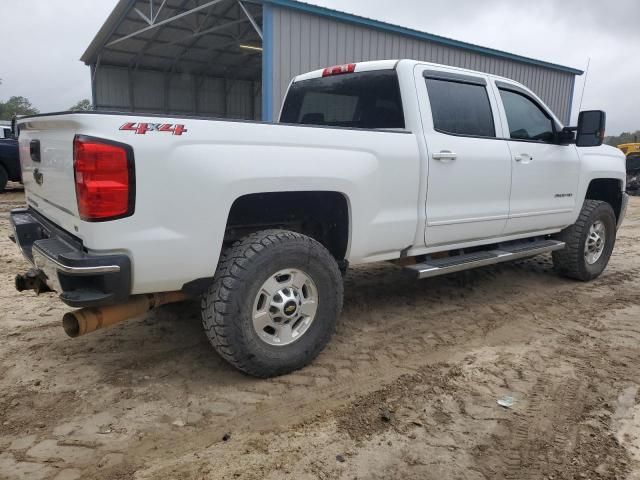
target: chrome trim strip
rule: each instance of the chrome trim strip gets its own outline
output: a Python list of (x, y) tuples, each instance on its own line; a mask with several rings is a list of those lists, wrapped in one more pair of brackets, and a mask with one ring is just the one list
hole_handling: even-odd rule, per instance
[(548, 210), (544, 211), (524, 212), (525, 213), (510, 214), (509, 218), (522, 218), (534, 216), (549, 215), (562, 214), (571, 212), (575, 209), (571, 208), (563, 208), (565, 209)]
[(429, 266), (425, 268), (425, 264), (420, 264), (408, 266), (406, 268), (415, 272), (418, 279), (422, 279), (471, 269), (529, 257), (558, 250), (565, 248), (565, 243), (558, 241), (553, 245), (516, 252), (510, 252), (499, 250), (492, 250), (488, 252), (495, 255), (495, 257), (462, 263), (445, 267)]
[(433, 221), (427, 224), (428, 227), (455, 225), (467, 223), (479, 222), (486, 221), (507, 220), (509, 218), (507, 214), (490, 216), (480, 217), (468, 218), (449, 220), (445, 220)]
[(52, 258), (39, 248), (37, 244), (33, 244), (33, 248), (34, 262), (39, 269), (37, 258), (41, 258), (47, 263), (53, 264), (56, 270), (62, 271), (63, 273), (80, 275), (85, 274), (120, 273), (120, 266), (116, 265), (112, 265), (89, 267), (74, 267), (63, 264), (57, 260)]

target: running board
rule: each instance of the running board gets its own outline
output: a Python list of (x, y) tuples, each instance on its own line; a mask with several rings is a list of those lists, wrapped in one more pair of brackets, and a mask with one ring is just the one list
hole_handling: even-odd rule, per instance
[(509, 245), (505, 245), (493, 250), (483, 251), (449, 257), (428, 260), (420, 264), (410, 265), (405, 268), (414, 273), (418, 279), (422, 279), (500, 263), (529, 257), (562, 249), (565, 248), (565, 243), (560, 241), (550, 240), (539, 240), (534, 242), (522, 242)]

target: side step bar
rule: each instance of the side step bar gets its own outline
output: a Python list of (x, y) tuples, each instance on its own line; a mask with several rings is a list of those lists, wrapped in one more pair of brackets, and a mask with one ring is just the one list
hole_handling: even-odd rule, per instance
[(432, 259), (420, 264), (410, 265), (405, 268), (415, 274), (418, 279), (427, 278), (500, 263), (533, 256), (558, 250), (565, 248), (565, 243), (560, 241), (552, 240), (539, 240), (532, 242), (522, 242), (501, 246), (496, 249), (437, 259)]

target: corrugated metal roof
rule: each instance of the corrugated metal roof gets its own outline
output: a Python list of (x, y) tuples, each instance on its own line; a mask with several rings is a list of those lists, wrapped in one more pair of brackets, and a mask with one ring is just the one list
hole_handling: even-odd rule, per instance
[[(189, 0), (121, 0), (80, 59), (89, 65), (96, 64), (118, 66), (135, 70), (141, 69), (158, 71), (166, 73), (184, 73), (252, 80), (261, 78), (260, 36), (251, 23), (244, 10), (248, 12), (259, 26), (261, 22), (262, 6), (248, 3), (244, 7), (234, 0), (202, 0), (195, 6)], [(258, 48), (252, 50), (245, 46)]]
[[(145, 26), (137, 9), (141, 10), (143, 5), (148, 8), (150, 4), (149, 0), (120, 0), (81, 58), (88, 65), (97, 63), (98, 55), (102, 55), (102, 62), (109, 63), (109, 54), (113, 54), (113, 63), (122, 64), (127, 62), (127, 55), (136, 57), (135, 62), (139, 63), (141, 59), (140, 50), (146, 52), (151, 42), (155, 42), (157, 49), (162, 50), (162, 57), (180, 57), (180, 51), (186, 48), (198, 50), (189, 42), (185, 45), (179, 39), (179, 30), (189, 33), (189, 26), (183, 27), (170, 24), (159, 26), (139, 35), (139, 41), (125, 40), (120, 43), (118, 49), (106, 47), (115, 38), (120, 38)], [(490, 56), (542, 67), (578, 75), (583, 74), (581, 70), (448, 38), (368, 18), (294, 0), (246, 0), (245, 3), (259, 6), (264, 3), (279, 7), (297, 10), (320, 16), (329, 17), (344, 22), (403, 35)], [(186, 5), (186, 1), (172, 0), (156, 1), (157, 7), (164, 3), (164, 14), (190, 10)], [(188, 69), (197, 70), (198, 53), (183, 51), (180, 63)], [(167, 63), (160, 58), (153, 58), (153, 52), (144, 55), (147, 68), (162, 68)], [(203, 39), (197, 41), (210, 50), (216, 48), (215, 35), (203, 35)], [(216, 9), (214, 16), (218, 14), (224, 1), (212, 6), (212, 10)], [(232, 48), (220, 40), (218, 49)], [(260, 19), (259, 7), (252, 12)], [(235, 55), (230, 66), (237, 67)], [(207, 15), (204, 10), (198, 16), (203, 18)], [(206, 0), (201, 0), (199, 5), (207, 4)]]

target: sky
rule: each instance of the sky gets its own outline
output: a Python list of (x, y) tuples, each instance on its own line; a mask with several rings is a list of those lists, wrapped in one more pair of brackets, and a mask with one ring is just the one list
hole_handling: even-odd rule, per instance
[[(591, 57), (582, 109), (601, 109), (607, 112), (607, 133), (613, 135), (626, 131), (640, 130), (640, 0), (540, 0), (532, 1), (496, 0), (308, 0), (308, 2), (476, 44), (585, 70)], [(0, 25), (0, 80), (0, 102), (13, 95), (26, 96), (41, 112), (65, 110), (80, 100), (91, 96), (89, 68), (78, 60), (117, 2), (113, 0), (0, 0), (1, 8)], [(585, 79), (584, 75), (576, 81), (573, 122), (577, 119), (577, 111)]]

